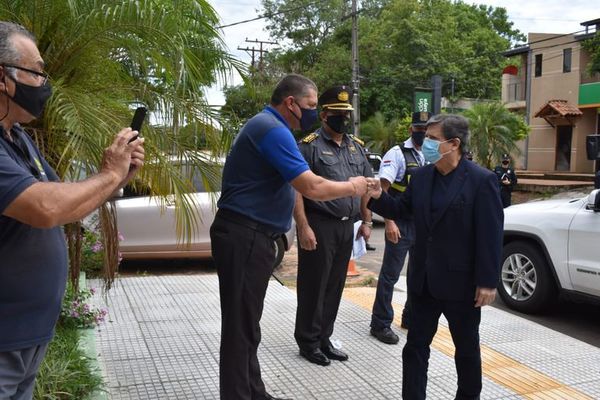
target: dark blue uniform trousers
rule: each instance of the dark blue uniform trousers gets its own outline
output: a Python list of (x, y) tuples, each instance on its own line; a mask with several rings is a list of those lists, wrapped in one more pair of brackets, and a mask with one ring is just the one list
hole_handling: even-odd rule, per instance
[[(394, 311), (392, 306), (392, 302), (394, 287), (398, 280), (404, 264), (407, 253), (414, 242), (414, 226), (412, 221), (402, 220), (395, 221), (400, 231), (401, 237), (398, 243), (394, 243), (385, 238), (385, 247), (383, 259), (378, 281), (375, 299), (372, 311), (371, 327), (375, 330), (380, 330), (390, 327), (394, 317)], [(407, 298), (402, 317), (402, 320), (407, 322), (410, 306)]]
[(299, 348), (306, 351), (327, 347), (331, 345), (330, 338), (334, 330), (334, 325), (337, 315), (345, 283), (348, 265), (353, 245), (353, 224), (351, 220), (342, 221), (313, 214), (307, 212), (308, 221), (315, 234), (317, 241), (317, 250), (309, 251), (298, 248), (298, 257), (297, 292), (298, 304), (294, 335)]
[(264, 234), (222, 218), (218, 214), (210, 230), (212, 252), (218, 272), (222, 323), (220, 353), (220, 400), (261, 400), (266, 398), (265, 387), (261, 378), (260, 366), (257, 356), (257, 349), (261, 339), (260, 321), (263, 309), (263, 303), (275, 258), (274, 240)]
[(479, 337), (479, 328), (481, 309), (474, 307), (474, 301), (447, 301), (434, 299), (426, 289), (427, 282), (423, 293), (411, 292), (411, 307), (410, 326), (408, 332), (407, 342), (403, 350), (403, 379), (402, 398), (408, 400), (420, 400), (426, 398), (428, 360), (430, 356), (430, 345), (436, 332), (440, 315), (444, 314), (448, 322), (450, 331), (455, 347), (455, 362), (458, 379), (458, 388), (455, 399), (462, 400), (468, 400), (478, 399), (482, 388), (482, 376)]

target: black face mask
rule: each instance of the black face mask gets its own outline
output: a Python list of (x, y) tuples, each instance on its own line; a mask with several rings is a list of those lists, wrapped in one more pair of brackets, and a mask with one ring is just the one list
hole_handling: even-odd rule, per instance
[(17, 104), (32, 115), (37, 118), (41, 116), (43, 112), (46, 103), (52, 94), (52, 89), (48, 81), (43, 85), (38, 87), (29, 85), (19, 82), (7, 75), (16, 85), (14, 96), (10, 98)]
[(413, 131), (411, 135), (412, 140), (415, 145), (421, 147), (423, 144), (425, 136), (425, 132), (423, 131)]
[(334, 131), (340, 134), (346, 134), (350, 132), (351, 121), (343, 115), (331, 115), (327, 117), (326, 122), (329, 127)]

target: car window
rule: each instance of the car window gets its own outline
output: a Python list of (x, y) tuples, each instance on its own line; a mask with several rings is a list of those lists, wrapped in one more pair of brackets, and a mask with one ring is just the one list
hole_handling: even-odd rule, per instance
[(218, 178), (216, 179), (212, 179), (211, 192), (217, 192), (221, 190), (221, 181), (222, 167), (218, 166), (213, 166), (209, 167), (210, 171), (204, 171), (204, 176), (199, 172), (198, 168), (194, 168), (194, 169), (190, 174), (189, 166), (185, 166), (183, 171), (184, 175), (182, 176), (187, 176), (191, 178), (195, 191), (199, 193), (210, 192), (207, 188), (208, 184), (206, 180), (209, 175), (212, 178)]

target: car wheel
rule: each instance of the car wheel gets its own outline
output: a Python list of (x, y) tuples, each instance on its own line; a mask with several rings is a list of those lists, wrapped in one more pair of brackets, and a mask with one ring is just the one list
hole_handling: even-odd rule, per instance
[(274, 242), (275, 252), (275, 261), (273, 267), (274, 270), (280, 266), (284, 256), (285, 252), (285, 243), (283, 239), (284, 238), (279, 238)]
[(538, 247), (530, 243), (517, 241), (507, 244), (503, 250), (501, 277), (499, 285), (499, 294), (506, 305), (515, 310), (526, 313), (534, 313), (542, 311), (552, 301), (556, 299), (556, 286), (547, 262)]

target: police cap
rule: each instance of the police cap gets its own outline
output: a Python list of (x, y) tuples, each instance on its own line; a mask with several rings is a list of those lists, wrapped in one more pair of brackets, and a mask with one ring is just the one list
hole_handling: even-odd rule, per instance
[(505, 154), (507, 153), (503, 154), (502, 159), (503, 161), (510, 160), (510, 158), (509, 154)]
[(412, 120), (411, 124), (414, 126), (425, 126), (428, 120), (431, 118), (432, 114), (429, 112), (413, 112), (412, 116)]
[(352, 89), (350, 87), (345, 85), (333, 87), (323, 92), (319, 98), (319, 104), (323, 110), (337, 110), (352, 111), (354, 110), (351, 104)]

